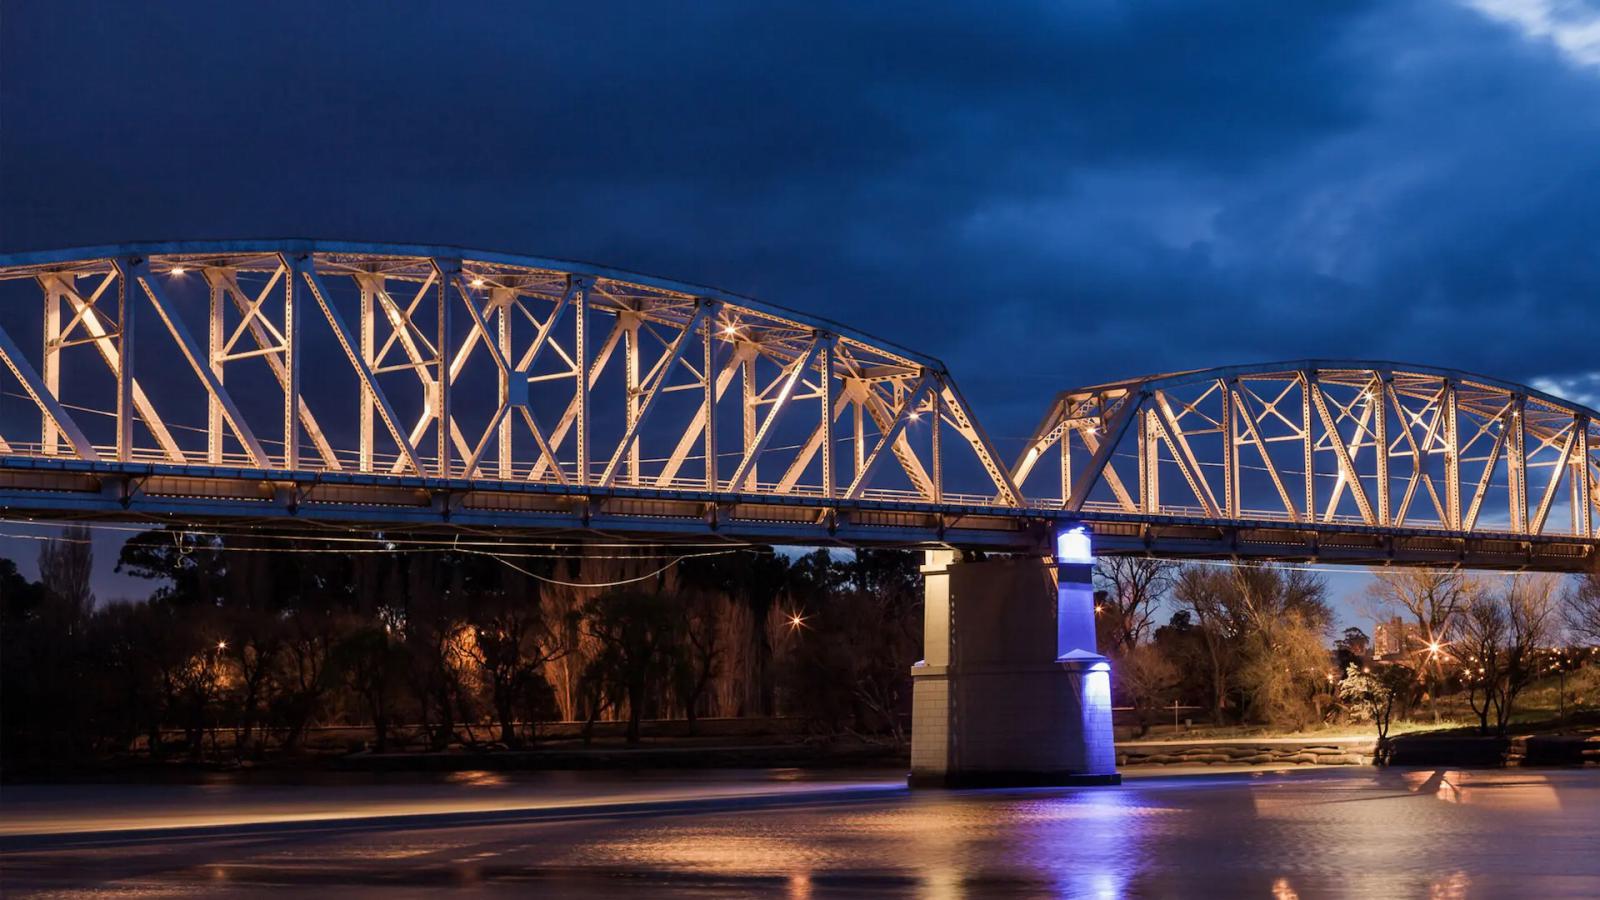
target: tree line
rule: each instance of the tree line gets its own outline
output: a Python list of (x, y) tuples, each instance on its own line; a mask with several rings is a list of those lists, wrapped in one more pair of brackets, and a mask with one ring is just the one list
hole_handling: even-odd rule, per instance
[(909, 685), (905, 674), (920, 652), (920, 553), (892, 550), (789, 556), (764, 547), (698, 551), (609, 545), (545, 546), (479, 538), (449, 542), (409, 535), (294, 539), (164, 528), (136, 535), (122, 548), (116, 568), (154, 583), (148, 599), (97, 604), (89, 586), (94, 561), (87, 528), (73, 527), (41, 547), (38, 582), (27, 581), (11, 560), (0, 560), (0, 714), (7, 767), (141, 753), (197, 759), (214, 755), (218, 730), (230, 737), (220, 754), (236, 760), (301, 749), (313, 725), (350, 724), (370, 727), (373, 750), (389, 751), (402, 724), (432, 751), (454, 746), (521, 748), (538, 739), (538, 722), (583, 722), (586, 740), (597, 720), (624, 720), (629, 742), (639, 741), (643, 719), (718, 716), (795, 716), (819, 731), (898, 736)]
[(1580, 667), (1591, 658), (1587, 648), (1600, 643), (1600, 573), (1573, 578), (1550, 574), (1475, 575), (1454, 569), (1392, 568), (1375, 570), (1363, 604), (1370, 613), (1396, 616), (1405, 627), (1397, 648), (1375, 661), (1371, 639), (1358, 628), (1348, 628), (1327, 648), (1333, 621), (1324, 578), (1305, 568), (1269, 565), (1222, 565), (1127, 557), (1100, 560), (1096, 615), (1101, 649), (1113, 658), (1119, 699), (1141, 710), (1146, 728), (1161, 707), (1178, 702), (1200, 706), (1214, 723), (1254, 723), (1297, 729), (1343, 717), (1378, 721), (1382, 733), (1392, 715), (1429, 715), (1438, 723), (1440, 698), (1464, 698), (1482, 733), (1505, 733), (1524, 691), (1536, 680)]
[[(121, 548), (116, 568), (153, 584), (148, 598), (97, 604), (90, 586), (94, 563), (88, 528), (72, 527), (40, 546), (37, 582), (21, 577), (14, 562), (0, 559), (0, 752), (7, 769), (123, 755), (240, 760), (300, 751), (317, 725), (366, 728), (372, 750), (523, 747), (540, 739), (540, 722), (577, 722), (586, 741), (600, 721), (622, 721), (627, 741), (639, 742), (643, 720), (713, 717), (793, 717), (815, 732), (903, 739), (909, 715), (910, 667), (922, 654), (921, 553), (899, 549), (789, 555), (769, 548), (643, 548), (621, 544), (545, 545), (509, 539), (339, 532), (325, 538), (167, 528), (137, 534)], [(1096, 618), (1100, 649), (1113, 659), (1115, 702), (1133, 708), (1146, 728), (1175, 703), (1201, 708), (1201, 719), (1298, 729), (1343, 717), (1375, 719), (1437, 710), (1441, 696), (1465, 697), (1484, 731), (1504, 731), (1529, 683), (1582, 657), (1556, 648), (1564, 639), (1600, 643), (1600, 575), (1567, 582), (1554, 576), (1473, 577), (1450, 569), (1377, 570), (1368, 598), (1373, 608), (1404, 615), (1409, 639), (1398, 658), (1376, 666), (1367, 634), (1352, 627), (1330, 643), (1333, 619), (1325, 579), (1302, 566), (1230, 565), (1112, 557), (1097, 564)]]

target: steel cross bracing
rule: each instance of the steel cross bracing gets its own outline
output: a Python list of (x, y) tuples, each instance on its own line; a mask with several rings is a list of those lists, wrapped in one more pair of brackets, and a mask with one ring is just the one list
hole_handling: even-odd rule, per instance
[(1526, 387), (1454, 370), (1380, 362), (1312, 360), (1159, 375), (1064, 392), (1055, 399), (1012, 471), (1034, 506), (1050, 506), (1095, 522), (1100, 552), (1149, 552), (1167, 555), (1246, 555), (1578, 569), (1593, 561), (1600, 494), (1600, 413)]
[(944, 364), (832, 323), (717, 291), (579, 265), (442, 248), (278, 241), (120, 246), (0, 258), (0, 280), (37, 294), (8, 293), (0, 306), (0, 353), (13, 377), (0, 425), (0, 507), (17, 514), (83, 514), (191, 519), (289, 517), (413, 525), (440, 524), (677, 533), (713, 531), (734, 537), (807, 542), (919, 542), (957, 540), (995, 546), (1039, 545), (1049, 526), (1017, 512), (1024, 504)]
[(0, 396), (0, 510), (10, 515), (338, 521), (376, 525), (582, 530), (658, 537), (699, 534), (795, 543), (941, 544), (1039, 552), (1062, 522), (1089, 523), (1103, 552), (1582, 568), (1595, 558), (1599, 433), (1591, 410), (1498, 380), (1421, 366), (1317, 361), (1156, 376), (1060, 394), (1015, 466), (1005, 468), (946, 367), (936, 360), (817, 318), (717, 291), (588, 266), (448, 248), (291, 241), (112, 246), (0, 257), (0, 359), (10, 374)]

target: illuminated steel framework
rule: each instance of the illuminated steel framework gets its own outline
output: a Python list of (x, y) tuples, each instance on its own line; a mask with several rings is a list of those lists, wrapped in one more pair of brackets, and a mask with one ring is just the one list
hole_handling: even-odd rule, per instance
[[(828, 322), (722, 292), (587, 266), (445, 248), (281, 241), (120, 246), (0, 258), (0, 280), (35, 282), (44, 300), (40, 352), (31, 355), (0, 326), (0, 356), (37, 413), (31, 426), (0, 418), (0, 501), (7, 509), (184, 517), (296, 516), (381, 522), (507, 525), (651, 532), (710, 528), (729, 535), (807, 540), (938, 540), (965, 531), (976, 543), (1037, 543), (1038, 524), (1018, 519), (1021, 498), (943, 363)], [(983, 487), (963, 495), (947, 488), (947, 461), (959, 454), (956, 470), (977, 474)]]
[(1071, 522), (1090, 526), (1098, 552), (1581, 568), (1595, 560), (1599, 438), (1593, 412), (1527, 388), (1461, 372), (1379, 363), (1313, 361), (1156, 376), (1061, 393), (1014, 467), (1004, 466), (946, 367), (937, 360), (817, 318), (714, 290), (584, 265), (447, 248), (292, 240), (128, 245), (0, 257), (0, 430), (0, 512), (13, 516), (359, 523), (363, 525), (602, 532), (664, 540), (694, 535), (808, 544), (898, 544), (1047, 552), (1052, 534)]
[(1215, 544), (1316, 544), (1295, 556), (1462, 560), (1485, 564), (1575, 568), (1594, 553), (1596, 508), (1600, 506), (1600, 428), (1595, 411), (1519, 385), (1459, 371), (1384, 362), (1309, 360), (1158, 375), (1062, 392), (1030, 439), (1012, 473), (1032, 502), (1100, 521), (1098, 548), (1215, 555)]

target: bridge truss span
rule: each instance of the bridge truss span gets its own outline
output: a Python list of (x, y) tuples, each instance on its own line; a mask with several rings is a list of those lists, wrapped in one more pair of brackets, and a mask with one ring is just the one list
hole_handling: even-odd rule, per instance
[(10, 376), (0, 413), (0, 475), (6, 509), (191, 517), (299, 516), (413, 523), (472, 522), (653, 532), (703, 528), (778, 539), (924, 541), (971, 531), (975, 542), (1038, 542), (1017, 490), (944, 364), (832, 322), (718, 291), (584, 265), (447, 248), (304, 241), (252, 241), (127, 245), (0, 258), (0, 356)]
[(1014, 479), (1034, 504), (1105, 522), (1099, 543), (1130, 551), (1212, 555), (1266, 553), (1239, 544), (1277, 544), (1287, 556), (1445, 562), (1578, 568), (1593, 558), (1600, 493), (1600, 423), (1594, 410), (1520, 385), (1456, 370), (1384, 362), (1309, 360), (1155, 375), (1059, 393), (1013, 468)]

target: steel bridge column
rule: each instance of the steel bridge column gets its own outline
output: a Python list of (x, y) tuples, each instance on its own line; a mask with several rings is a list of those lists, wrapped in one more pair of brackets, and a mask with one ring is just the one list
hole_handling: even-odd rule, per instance
[[(53, 398), (60, 399), (61, 314), (63, 303), (59, 282), (52, 279), (46, 282), (44, 288), (44, 342), (41, 372), (43, 385)], [(48, 456), (55, 456), (59, 453), (60, 435), (55, 422), (47, 413), (41, 412), (41, 451)]]
[(1092, 572), (1088, 533), (1078, 528), (1060, 536), (1055, 576), (1039, 557), (965, 562), (958, 550), (928, 550), (922, 571), (925, 579), (924, 659), (914, 666), (913, 728), (910, 782), (914, 786), (1118, 784), (1111, 724), (1109, 664), (1095, 649)]

